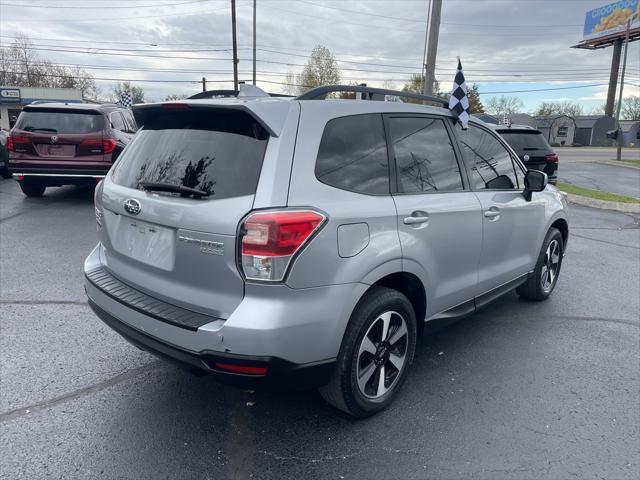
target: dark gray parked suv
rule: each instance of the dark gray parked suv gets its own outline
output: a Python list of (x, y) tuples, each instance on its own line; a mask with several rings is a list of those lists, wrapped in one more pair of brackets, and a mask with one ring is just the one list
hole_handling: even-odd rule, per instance
[(389, 95), (416, 95), (359, 87), (323, 87), (294, 99), (274, 99), (254, 87), (244, 86), (237, 97), (143, 105), (134, 111), (141, 129), (95, 192), (95, 205), (100, 241), (85, 263), (86, 289), (91, 307), (101, 319), (135, 345), (197, 371), (213, 373), (223, 382), (246, 386), (317, 387), (327, 402), (355, 416), (369, 416), (389, 405), (408, 373), (418, 336), (428, 320), (465, 316), (513, 288), (523, 297), (544, 301), (556, 286), (568, 237), (568, 218), (564, 198), (539, 171), (526, 171), (516, 155), (496, 133), (475, 120), (463, 131), (445, 108), (398, 102), (323, 99), (331, 91), (354, 90), (373, 100)]

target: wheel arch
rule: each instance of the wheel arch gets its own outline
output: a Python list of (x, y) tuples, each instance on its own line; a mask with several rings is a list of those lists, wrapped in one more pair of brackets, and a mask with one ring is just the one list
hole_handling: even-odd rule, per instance
[(427, 301), (426, 292), (423, 284), (419, 278), (412, 273), (400, 271), (386, 275), (375, 282), (370, 288), (377, 286), (381, 286), (396, 290), (405, 295), (413, 306), (416, 319), (416, 324), (419, 336), (424, 329), (424, 321), (426, 317), (426, 311)]
[(566, 246), (568, 242), (569, 232), (569, 228), (567, 220), (561, 217), (555, 219), (548, 228), (555, 228), (559, 230), (562, 236), (563, 242), (563, 250), (567, 251), (566, 250)]

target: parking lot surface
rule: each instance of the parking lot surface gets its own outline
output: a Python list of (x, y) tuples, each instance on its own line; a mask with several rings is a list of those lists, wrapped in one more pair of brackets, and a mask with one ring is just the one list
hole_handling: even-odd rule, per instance
[[(616, 151), (612, 148), (581, 148), (556, 148), (560, 159), (558, 170), (558, 179), (562, 182), (567, 182), (580, 187), (595, 189), (640, 198), (640, 169), (630, 168), (605, 164), (597, 162), (615, 159)], [(623, 159), (629, 159), (640, 160), (640, 149), (623, 149)]]
[(0, 478), (133, 478), (137, 479), (328, 478), (410, 479), (415, 478), (640, 478), (640, 221), (634, 216), (575, 207), (571, 211), (571, 238), (557, 289), (549, 302), (531, 303), (510, 294), (472, 316), (449, 325), (432, 325), (418, 344), (417, 356), (400, 395), (388, 411), (367, 420), (354, 420), (327, 406), (316, 392), (249, 392), (219, 385), (210, 377), (195, 377), (132, 347), (98, 320), (88, 308), (83, 291), (82, 261), (97, 241), (91, 191), (73, 188), (49, 189), (42, 199), (26, 199), (13, 181), (0, 182)]

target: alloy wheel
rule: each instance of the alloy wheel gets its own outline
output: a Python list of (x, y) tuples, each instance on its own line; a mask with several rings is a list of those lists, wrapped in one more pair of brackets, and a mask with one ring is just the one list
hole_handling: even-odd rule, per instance
[(406, 320), (398, 313), (394, 311), (387, 311), (379, 315), (369, 327), (361, 342), (358, 352), (357, 363), (357, 383), (361, 394), (370, 399), (379, 398), (393, 388), (399, 378), (406, 363), (408, 344), (408, 332)]
[(541, 271), (541, 287), (544, 292), (549, 292), (552, 288), (557, 278), (560, 265), (560, 246), (558, 241), (554, 239), (549, 244), (546, 250)]

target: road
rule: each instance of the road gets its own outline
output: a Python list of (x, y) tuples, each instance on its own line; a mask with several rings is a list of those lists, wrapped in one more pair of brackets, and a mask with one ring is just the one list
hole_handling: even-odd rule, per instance
[[(615, 148), (581, 148), (556, 148), (560, 160), (558, 174), (559, 181), (570, 183), (577, 186), (611, 192), (640, 198), (640, 169), (635, 169), (599, 163), (598, 161), (615, 159), (616, 155)], [(640, 160), (640, 149), (636, 148), (632, 149), (628, 148), (623, 150), (623, 158)]]
[(210, 377), (195, 377), (130, 346), (95, 317), (86, 304), (82, 284), (82, 261), (96, 241), (91, 192), (72, 188), (51, 189), (43, 199), (25, 199), (12, 181), (0, 181), (0, 478), (5, 479), (134, 479), (316, 478), (351, 479), (475, 478), (479, 479), (640, 478), (640, 224), (637, 217), (581, 208), (572, 209), (572, 234), (556, 293), (545, 303), (521, 301), (512, 293), (472, 316), (447, 326), (432, 326), (418, 344), (416, 360), (400, 395), (390, 409), (371, 419), (355, 421), (327, 406), (315, 392), (251, 392), (220, 386)]

